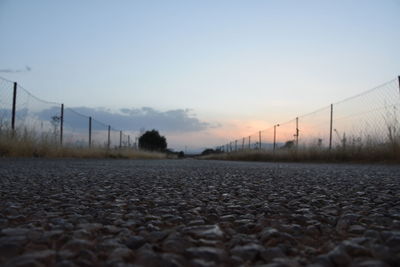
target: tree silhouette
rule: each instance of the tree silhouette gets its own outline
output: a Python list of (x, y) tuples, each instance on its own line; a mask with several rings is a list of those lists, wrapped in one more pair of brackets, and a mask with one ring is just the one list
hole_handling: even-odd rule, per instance
[(154, 130), (148, 131), (147, 131), (139, 137), (139, 148), (144, 150), (155, 151), (165, 151), (167, 147), (166, 137), (160, 135), (158, 131), (153, 129)]

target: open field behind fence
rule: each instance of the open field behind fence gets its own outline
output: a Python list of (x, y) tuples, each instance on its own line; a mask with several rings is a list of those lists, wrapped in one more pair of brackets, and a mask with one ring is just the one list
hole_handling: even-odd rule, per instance
[(305, 115), (299, 116), (289, 121), (276, 124), (272, 127), (237, 139), (215, 148), (218, 151), (236, 155), (225, 155), (224, 158), (231, 159), (262, 158), (266, 159), (295, 157), (305, 157), (309, 156), (322, 157), (321, 153), (328, 151), (333, 155), (339, 156), (368, 153), (377, 153), (382, 157), (386, 154), (391, 157), (399, 157), (400, 146), (400, 77), (357, 95), (332, 104)]

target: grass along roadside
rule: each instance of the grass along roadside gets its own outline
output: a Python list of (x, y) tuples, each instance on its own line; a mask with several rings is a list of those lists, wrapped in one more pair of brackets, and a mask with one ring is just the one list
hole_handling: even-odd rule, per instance
[(303, 162), (307, 161), (318, 162), (377, 162), (400, 163), (400, 124), (397, 113), (395, 112), (392, 114), (387, 114), (385, 118), (386, 124), (386, 134), (381, 137), (377, 136), (373, 137), (363, 134), (348, 136), (344, 132), (334, 147), (333, 145), (331, 150), (318, 144), (318, 141), (307, 145), (300, 145), (297, 147), (294, 140), (287, 141), (285, 145), (275, 150), (276, 151), (261, 149), (252, 150), (248, 149), (235, 151), (224, 153), (216, 153), (199, 157), (201, 159), (231, 160), (244, 161), (280, 161)]
[(167, 154), (163, 153), (135, 150), (131, 148), (110, 149), (95, 146), (90, 148), (86, 147), (68, 146), (61, 146), (55, 139), (53, 135), (49, 134), (43, 134), (39, 136), (35, 136), (32, 132), (26, 131), (22, 134), (12, 134), (11, 131), (0, 131), (0, 157), (35, 157), (58, 158), (107, 158), (130, 159), (162, 159), (167, 158)]
[(349, 147), (337, 147), (330, 150), (325, 148), (313, 147), (282, 149), (278, 149), (274, 152), (269, 150), (245, 150), (233, 152), (214, 154), (199, 157), (199, 159), (229, 160), (242, 161), (266, 161), (299, 162), (377, 162), (400, 163), (400, 143), (394, 144), (379, 144)]

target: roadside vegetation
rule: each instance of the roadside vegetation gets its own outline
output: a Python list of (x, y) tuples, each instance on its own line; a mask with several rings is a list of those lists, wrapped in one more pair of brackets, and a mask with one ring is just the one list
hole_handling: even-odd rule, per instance
[[(246, 161), (283, 161), (302, 162), (306, 161), (321, 162), (377, 162), (400, 163), (400, 123), (396, 108), (391, 112), (386, 113), (384, 117), (385, 123), (385, 127), (379, 132), (372, 136), (365, 133), (361, 133), (357, 135), (349, 135), (344, 132), (341, 136), (335, 128), (336, 138), (331, 149), (322, 145), (322, 139), (316, 139), (307, 143), (299, 141), (297, 146), (295, 140), (289, 140), (282, 144), (276, 144), (276, 149), (259, 149), (259, 142), (256, 146), (258, 149), (246, 149), (226, 152), (219, 149), (205, 149), (199, 157), (201, 159), (231, 160)], [(270, 148), (275, 146), (269, 143)]]
[(305, 161), (320, 162), (377, 162), (400, 163), (400, 132), (395, 128), (388, 128), (388, 135), (385, 141), (379, 141), (368, 138), (364, 140), (360, 138), (349, 138), (343, 137), (338, 144), (331, 149), (317, 145), (299, 146), (286, 144), (294, 144), (292, 140), (285, 142), (287, 143), (274, 151), (272, 149), (266, 150), (262, 149), (246, 150), (241, 150), (228, 152), (224, 152), (220, 150), (206, 149), (199, 158), (204, 159), (229, 160), (246, 161), (284, 161), (301, 162)]
[(52, 133), (38, 135), (33, 131), (25, 128), (14, 132), (4, 127), (0, 127), (0, 157), (34, 157), (57, 158), (107, 158), (130, 159), (159, 159), (175, 157), (174, 155), (167, 155), (166, 153), (159, 151), (154, 151), (140, 150), (126, 147), (118, 148), (108, 148), (104, 146), (96, 146), (88, 147), (69, 145), (60, 145), (59, 139)]
[(331, 150), (314, 148), (288, 149), (277, 150), (275, 153), (271, 151), (263, 150), (248, 150), (233, 152), (213, 154), (198, 157), (202, 159), (229, 160), (246, 161), (260, 161), (305, 162), (307, 161), (318, 162), (393, 162), (400, 163), (400, 152), (398, 149), (394, 150), (392, 148), (383, 146), (373, 146), (369, 147), (366, 147), (360, 150), (359, 148), (343, 150), (339, 148), (335, 148)]

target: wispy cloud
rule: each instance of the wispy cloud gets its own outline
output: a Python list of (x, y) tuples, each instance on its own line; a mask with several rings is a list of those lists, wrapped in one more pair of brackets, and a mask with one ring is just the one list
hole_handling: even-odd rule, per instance
[(0, 73), (18, 73), (29, 72), (33, 69), (31, 67), (27, 66), (26, 65), (24, 69), (0, 69)]

